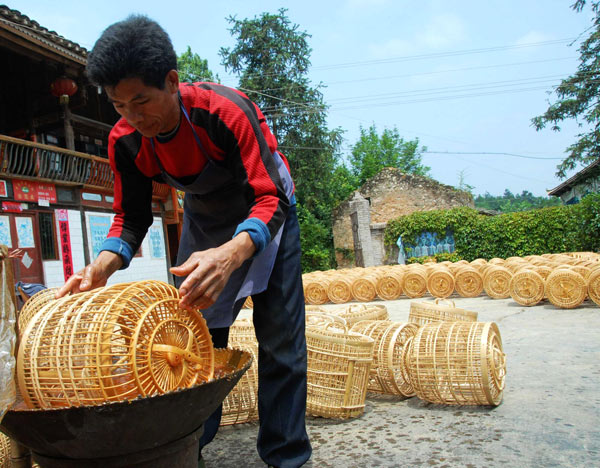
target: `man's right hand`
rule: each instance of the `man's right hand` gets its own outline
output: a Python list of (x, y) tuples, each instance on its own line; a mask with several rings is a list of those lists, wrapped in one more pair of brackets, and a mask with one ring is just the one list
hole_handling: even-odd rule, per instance
[(109, 277), (123, 265), (122, 260), (119, 255), (109, 251), (101, 251), (95, 261), (70, 277), (64, 285), (56, 293), (56, 298), (60, 298), (70, 293), (73, 294), (94, 289), (100, 287), (105, 286)]

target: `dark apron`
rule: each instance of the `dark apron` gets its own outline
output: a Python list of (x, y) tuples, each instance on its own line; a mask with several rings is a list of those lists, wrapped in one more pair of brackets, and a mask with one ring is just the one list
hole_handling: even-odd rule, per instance
[[(250, 208), (246, 202), (241, 184), (235, 180), (230, 171), (212, 159), (204, 148), (191, 122), (184, 106), (180, 101), (180, 107), (193, 133), (198, 146), (206, 158), (207, 163), (196, 179), (190, 184), (182, 184), (166, 172), (156, 153), (154, 139), (150, 140), (152, 145), (154, 156), (161, 171), (162, 176), (167, 183), (177, 189), (185, 192), (184, 203), (184, 220), (177, 258), (177, 265), (184, 263), (193, 252), (218, 247), (231, 239), (238, 225), (247, 218)], [(261, 253), (246, 261), (232, 273), (226, 285), (215, 303), (202, 312), (209, 328), (221, 328), (230, 326), (235, 319), (239, 310), (234, 310), (234, 305), (239, 299), (262, 292), (266, 289), (278, 249), (283, 227), (283, 224), (276, 235)], [(293, 193), (293, 183), (288, 170), (279, 154), (275, 152), (273, 156), (287, 196), (291, 201)], [(185, 278), (177, 277), (176, 282), (178, 287)]]

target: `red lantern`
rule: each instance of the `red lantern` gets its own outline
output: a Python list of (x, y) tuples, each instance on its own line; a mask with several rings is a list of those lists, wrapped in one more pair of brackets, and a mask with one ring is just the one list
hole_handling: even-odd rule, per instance
[(71, 96), (75, 94), (77, 90), (77, 85), (74, 80), (67, 77), (59, 77), (51, 84), (50, 88), (53, 95), (57, 97), (66, 96)]

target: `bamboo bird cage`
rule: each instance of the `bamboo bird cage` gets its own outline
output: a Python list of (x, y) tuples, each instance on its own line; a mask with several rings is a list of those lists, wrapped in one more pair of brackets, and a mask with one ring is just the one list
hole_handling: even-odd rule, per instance
[(28, 323), (35, 314), (46, 304), (55, 300), (55, 295), (58, 288), (48, 288), (40, 291), (30, 297), (23, 305), (18, 314), (18, 325), (19, 335), (21, 336)]
[(418, 328), (416, 324), (373, 320), (368, 320), (355, 323), (350, 331), (360, 333), (374, 339), (373, 359), (367, 391), (383, 394), (396, 395), (403, 397), (409, 397), (414, 395), (414, 390), (407, 376), (407, 371), (404, 366), (403, 358), (403, 350), (409, 338), (414, 336)]
[(404, 357), (410, 380), (416, 394), (420, 399), (433, 403), (453, 405), (499, 405), (502, 401), (506, 370), (505, 356), (498, 327), (494, 322), (441, 322), (427, 324), (419, 328), (414, 338), (409, 338)]
[(222, 409), (221, 426), (250, 422), (258, 419), (258, 345), (255, 334), (254, 325), (250, 319), (240, 319), (235, 321), (230, 328), (228, 346), (249, 352), (252, 356), (252, 363), (250, 367), (227, 396), (223, 403)]
[(452, 300), (446, 300), (437, 298), (435, 301), (411, 301), (410, 305), (408, 322), (422, 325), (435, 322), (450, 321), (476, 321), (478, 316), (477, 312), (468, 311), (463, 309), (457, 308)]
[(314, 416), (345, 419), (360, 416), (364, 411), (369, 374), (373, 358), (374, 340), (369, 337), (340, 328), (335, 325), (330, 324), (323, 328), (317, 328), (307, 327), (306, 333), (308, 361), (307, 376), (307, 413)]
[(587, 286), (584, 277), (574, 269), (558, 268), (548, 275), (545, 284), (545, 293), (551, 303), (556, 306), (562, 308), (574, 308), (580, 305), (585, 299), (587, 295)]
[(176, 289), (162, 282), (149, 282), (123, 283), (69, 296), (47, 303), (33, 317), (24, 331), (17, 359), (17, 372), (19, 387), (25, 403), (32, 408), (50, 408), (100, 404), (107, 401), (119, 401), (158, 394), (210, 380), (213, 376), (214, 360), (212, 341), (205, 322), (199, 311), (192, 312), (179, 308)]

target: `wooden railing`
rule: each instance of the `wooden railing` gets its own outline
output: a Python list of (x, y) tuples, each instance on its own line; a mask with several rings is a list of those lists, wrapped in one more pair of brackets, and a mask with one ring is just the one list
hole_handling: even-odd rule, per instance
[[(60, 185), (73, 185), (88, 189), (113, 193), (114, 181), (114, 176), (107, 159), (92, 155), (53, 146), (40, 144), (6, 136), (0, 134), (0, 176), (50, 182)], [(165, 200), (170, 194), (169, 186), (153, 182), (153, 197)]]

